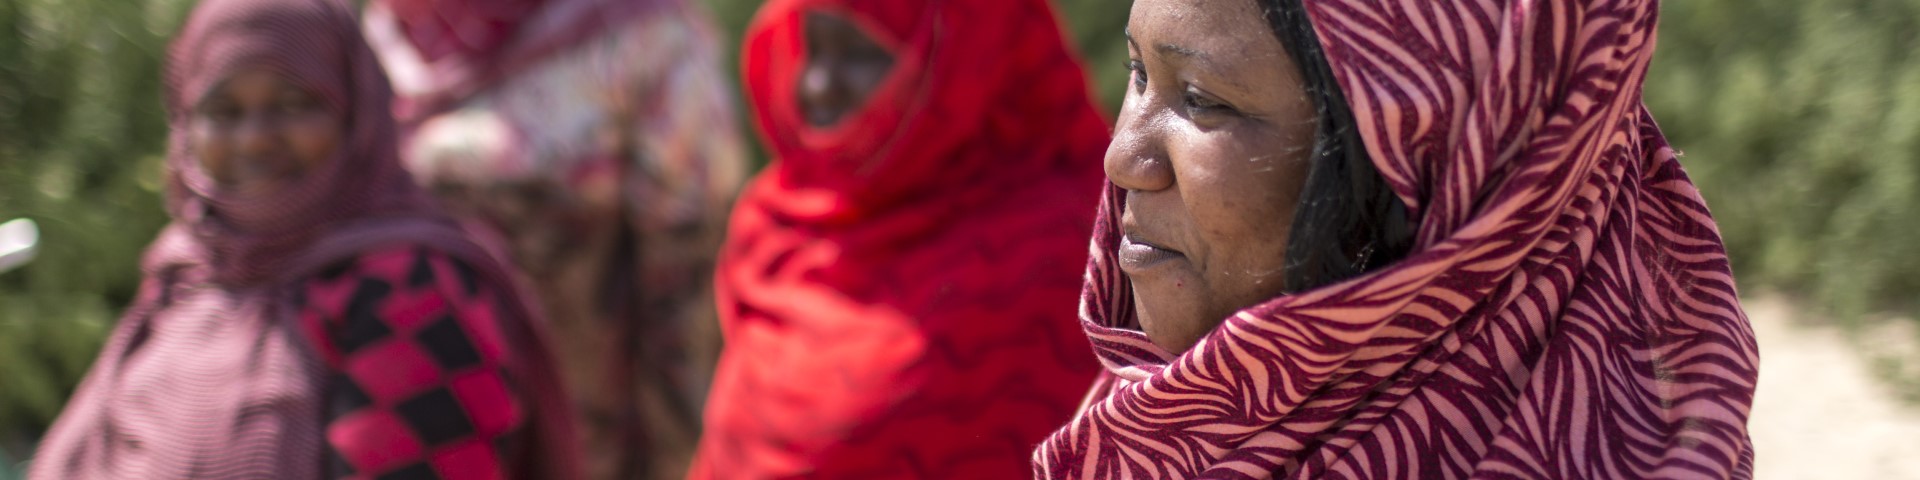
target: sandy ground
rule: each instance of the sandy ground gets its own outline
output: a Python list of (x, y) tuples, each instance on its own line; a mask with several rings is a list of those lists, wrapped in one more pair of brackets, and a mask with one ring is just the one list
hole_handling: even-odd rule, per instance
[(1920, 479), (1920, 407), (1898, 403), (1886, 383), (1875, 379), (1860, 348), (1851, 343), (1838, 328), (1794, 321), (1792, 306), (1778, 297), (1764, 297), (1742, 301), (1754, 327), (1761, 350), (1761, 376), (1749, 427), (1755, 445), (1756, 479)]

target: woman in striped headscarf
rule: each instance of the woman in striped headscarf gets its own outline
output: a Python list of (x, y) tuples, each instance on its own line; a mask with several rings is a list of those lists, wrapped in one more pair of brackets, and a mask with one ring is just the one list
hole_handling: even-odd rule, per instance
[(1136, 0), (1129, 23), (1131, 84), (1105, 164), (1111, 184), (1098, 222), (1082, 309), (1084, 325), (1107, 371), (1076, 418), (1034, 452), (1035, 474), (1043, 478), (1647, 478), (1750, 476), (1752, 455), (1745, 428), (1757, 371), (1757, 354), (1714, 223), (1641, 101), (1641, 84), (1653, 46), (1656, 0), (1240, 0), (1234, 1)]
[(42, 443), (29, 474), (35, 479), (151, 478), (573, 478), (574, 467), (566, 404), (535, 318), (493, 259), (429, 201), (398, 164), (388, 82), (360, 35), (351, 8), (344, 0), (207, 0), (196, 7), (169, 51), (165, 95), (172, 129), (167, 176), (167, 208), (174, 221), (148, 249), (142, 288), (73, 398)]

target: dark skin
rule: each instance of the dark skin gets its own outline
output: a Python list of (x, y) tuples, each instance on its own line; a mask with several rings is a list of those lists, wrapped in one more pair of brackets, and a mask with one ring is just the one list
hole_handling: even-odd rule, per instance
[(801, 111), (810, 125), (817, 127), (831, 127), (858, 110), (887, 77), (894, 63), (894, 57), (849, 19), (838, 14), (814, 11), (806, 13), (805, 34), (807, 62), (797, 87)]
[(1253, 1), (1181, 0), (1135, 0), (1128, 23), (1130, 84), (1104, 164), (1110, 181), (1126, 190), (1127, 206), (1122, 218), (1125, 239), (1120, 248), (1120, 267), (1131, 279), (1139, 322), (1152, 343), (1174, 353), (1185, 352), (1235, 312), (1284, 293), (1283, 270), (1290, 227), (1307, 173), (1317, 121), (1298, 70)]
[(274, 71), (262, 68), (244, 68), (228, 76), (204, 94), (193, 110), (190, 131), (190, 147), (205, 171), (222, 189), (244, 195), (270, 194), (292, 185), (309, 172), (330, 160), (343, 141), (345, 134), (343, 115), (326, 106), (319, 97)]

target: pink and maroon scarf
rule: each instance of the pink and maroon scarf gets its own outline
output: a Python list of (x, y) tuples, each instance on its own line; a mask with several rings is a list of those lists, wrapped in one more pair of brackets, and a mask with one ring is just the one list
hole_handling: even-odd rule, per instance
[(1109, 372), (1076, 419), (1041, 445), (1034, 454), (1036, 477), (1050, 478), (1748, 478), (1753, 454), (1745, 427), (1757, 376), (1757, 348), (1737, 296), (1722, 242), (1703, 202), (1641, 101), (1642, 81), (1654, 46), (1656, 0), (1303, 0), (1374, 162), (1418, 221), (1416, 246), (1399, 264), (1332, 286), (1279, 297), (1237, 312), (1189, 352), (1174, 355), (1156, 347), (1135, 327), (1129, 286), (1114, 262), (1124, 192), (1110, 187), (1097, 225), (1082, 308), (1084, 325)]
[[(398, 163), (388, 81), (360, 35), (351, 7), (341, 0), (206, 0), (196, 7), (169, 50), (165, 96), (172, 128), (168, 167), (167, 208), (173, 220), (145, 254), (143, 286), (64, 412), (44, 439), (33, 466), (31, 478), (318, 478), (322, 473), (325, 368), (293, 319), (293, 291), (318, 270), (376, 248), (408, 243), (438, 250), (469, 265), (498, 291), (513, 291), (495, 260), (433, 206)], [(336, 156), (287, 189), (262, 196), (244, 196), (221, 188), (202, 170), (188, 143), (194, 104), (236, 70), (251, 67), (269, 68), (308, 89), (349, 123)], [(502, 329), (513, 336), (519, 378), (525, 379), (543, 476), (563, 476), (572, 469), (564, 402), (549, 374), (552, 370), (534, 314), (517, 295), (500, 295)]]

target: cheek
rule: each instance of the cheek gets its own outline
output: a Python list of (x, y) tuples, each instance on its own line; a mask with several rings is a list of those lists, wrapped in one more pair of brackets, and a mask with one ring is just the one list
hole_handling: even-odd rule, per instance
[(330, 161), (342, 147), (345, 132), (338, 117), (330, 115), (313, 115), (289, 124), (288, 141), (296, 158), (300, 163), (303, 171), (309, 171)]
[(847, 108), (856, 108), (864, 104), (868, 98), (884, 83), (890, 70), (889, 65), (876, 61), (865, 61), (848, 64), (842, 73), (846, 81), (849, 93)]
[(190, 154), (198, 160), (200, 168), (210, 177), (219, 182), (231, 182), (233, 176), (224, 132), (204, 122), (197, 122), (190, 130), (188, 144)]
[(1286, 246), (1305, 171), (1304, 153), (1290, 153), (1284, 141), (1245, 142), (1246, 136), (1221, 135), (1216, 142), (1195, 144), (1193, 161), (1187, 163), (1181, 182), (1186, 182), (1181, 192), (1192, 212), (1197, 236), (1208, 246), (1202, 273), (1211, 289), (1205, 316), (1222, 319), (1231, 312), (1283, 293)]
[(1261, 144), (1249, 145), (1229, 137), (1216, 141), (1194, 142), (1178, 180), (1183, 184), (1182, 195), (1194, 215), (1199, 232), (1222, 254), (1244, 251), (1261, 244), (1284, 243), (1284, 235), (1298, 199), (1298, 186), (1302, 172), (1296, 172), (1299, 160)]

